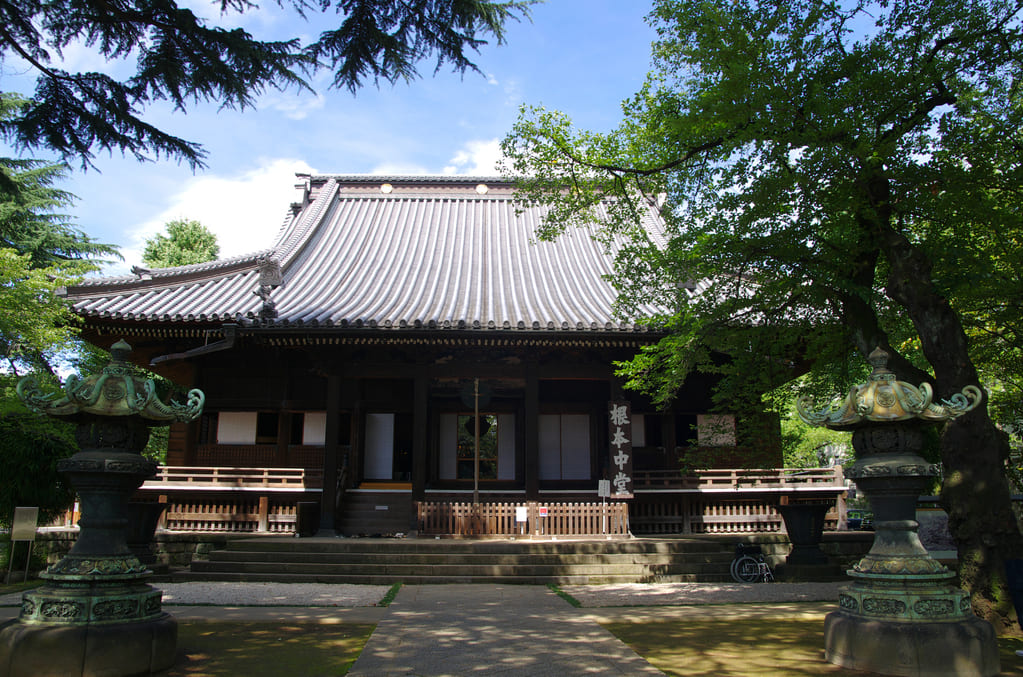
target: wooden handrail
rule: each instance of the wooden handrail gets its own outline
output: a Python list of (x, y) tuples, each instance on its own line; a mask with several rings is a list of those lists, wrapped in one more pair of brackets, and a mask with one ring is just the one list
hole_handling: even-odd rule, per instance
[(203, 488), (228, 489), (237, 488), (262, 489), (290, 489), (297, 490), (322, 488), (322, 469), (260, 467), (248, 468), (238, 467), (234, 468), (205, 466), (164, 466), (159, 469), (156, 476), (143, 484), (142, 489), (159, 489), (182, 488), (196, 489)]
[(768, 489), (787, 489), (804, 488), (844, 490), (844, 477), (841, 466), (830, 468), (790, 469), (709, 469), (683, 474), (678, 470), (635, 470), (633, 474), (634, 485), (637, 490), (648, 489), (668, 489), (689, 490), (763, 488)]

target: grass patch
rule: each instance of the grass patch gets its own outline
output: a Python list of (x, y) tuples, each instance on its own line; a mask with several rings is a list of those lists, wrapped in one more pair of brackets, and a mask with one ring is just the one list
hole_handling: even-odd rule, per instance
[(547, 587), (560, 597), (576, 608), (580, 608), (582, 605), (580, 601), (560, 588), (557, 584), (552, 583), (548, 583)]
[[(654, 666), (669, 675), (703, 676), (792, 675), (867, 675), (871, 673), (846, 669), (825, 662), (823, 620), (786, 619), (702, 620), (689, 618), (683, 621), (605, 624), (606, 628)], [(1023, 649), (1023, 639), (1012, 637), (999, 638), (1002, 675), (1023, 676), (1023, 658), (1015, 656), (1015, 649)]]
[(392, 585), (388, 591), (376, 606), (381, 607), (387, 607), (392, 603), (403, 585), (403, 583), (399, 582)]
[(371, 624), (319, 624), (208, 622), (179, 622), (178, 659), (172, 670), (161, 673), (161, 677), (234, 677), (241, 675), (256, 677), (267, 675), (294, 677), (322, 677), (346, 674), (363, 649), (375, 626)]

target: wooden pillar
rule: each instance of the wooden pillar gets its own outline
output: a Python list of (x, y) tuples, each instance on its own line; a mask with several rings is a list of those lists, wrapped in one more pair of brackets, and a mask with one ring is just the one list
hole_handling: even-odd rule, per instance
[(662, 460), (662, 469), (676, 469), (678, 461), (676, 451), (677, 447), (681, 446), (676, 438), (677, 435), (675, 423), (675, 417), (670, 411), (662, 416), (662, 441), (664, 448), (664, 456)]
[(356, 487), (361, 483), (362, 477), (363, 441), (365, 430), (365, 417), (362, 396), (362, 385), (360, 381), (349, 379), (344, 384), (343, 398), (344, 406), (351, 411), (351, 448), (349, 454), (349, 460), (348, 474), (352, 487)]
[(524, 462), (525, 488), (527, 500), (536, 500), (539, 495), (539, 401), (538, 366), (534, 361), (526, 365), (526, 379), (524, 403)]
[(419, 501), (424, 500), (427, 477), (428, 431), (429, 380), (428, 372), (425, 366), (419, 365), (416, 369), (414, 385), (413, 443), (412, 476), (412, 501)]
[(258, 502), (258, 513), (257, 532), (267, 532), (269, 529), (269, 501), (268, 496), (264, 495), (259, 497)]
[(334, 536), (336, 524), (335, 509), (337, 493), (338, 457), (338, 447), (340, 407), (340, 375), (333, 370), (327, 377), (325, 436), (323, 460), (323, 482), (321, 500), (319, 535)]
[(290, 444), (292, 428), (292, 416), (290, 412), (281, 410), (278, 414), (278, 429), (277, 444), (274, 457), (274, 465), (277, 467), (286, 467), (288, 464), (288, 453)]

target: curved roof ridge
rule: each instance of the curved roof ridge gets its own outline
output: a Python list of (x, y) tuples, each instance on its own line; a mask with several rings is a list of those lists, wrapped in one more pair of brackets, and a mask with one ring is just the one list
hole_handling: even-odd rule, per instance
[(264, 249), (255, 252), (183, 266), (150, 269), (139, 266), (133, 267), (134, 274), (114, 276), (97, 276), (84, 278), (70, 288), (118, 286), (143, 282), (152, 282), (156, 284), (163, 284), (180, 278), (184, 282), (219, 276), (225, 273), (258, 266), (259, 262), (273, 251), (269, 249)]
[(319, 225), (327, 206), (338, 194), (337, 181), (333, 178), (328, 178), (327, 183), (321, 189), (310, 207), (302, 210), (300, 217), (292, 221), (292, 225), (283, 229), (278, 235), (276, 242), (271, 247), (269, 258), (276, 258), (283, 269), (302, 248)]
[(398, 181), (409, 183), (425, 182), (438, 183), (464, 183), (477, 182), (512, 183), (517, 179), (493, 175), (427, 174), (404, 175), (400, 174), (313, 174), (309, 175), (309, 180), (334, 180), (338, 182), (364, 183)]

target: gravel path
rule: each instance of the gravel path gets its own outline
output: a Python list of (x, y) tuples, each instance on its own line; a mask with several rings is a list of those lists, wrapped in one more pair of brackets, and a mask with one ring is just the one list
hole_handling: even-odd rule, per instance
[[(783, 583), (749, 584), (662, 583), (647, 584), (569, 585), (561, 588), (588, 608), (631, 606), (666, 606), (713, 604), (836, 601), (841, 583)], [(331, 607), (373, 607), (387, 594), (389, 586), (370, 585), (209, 582), (185, 583), (158, 583), (154, 585), (163, 591), (163, 603), (169, 605)], [(21, 593), (0, 596), (0, 606), (21, 606)]]

